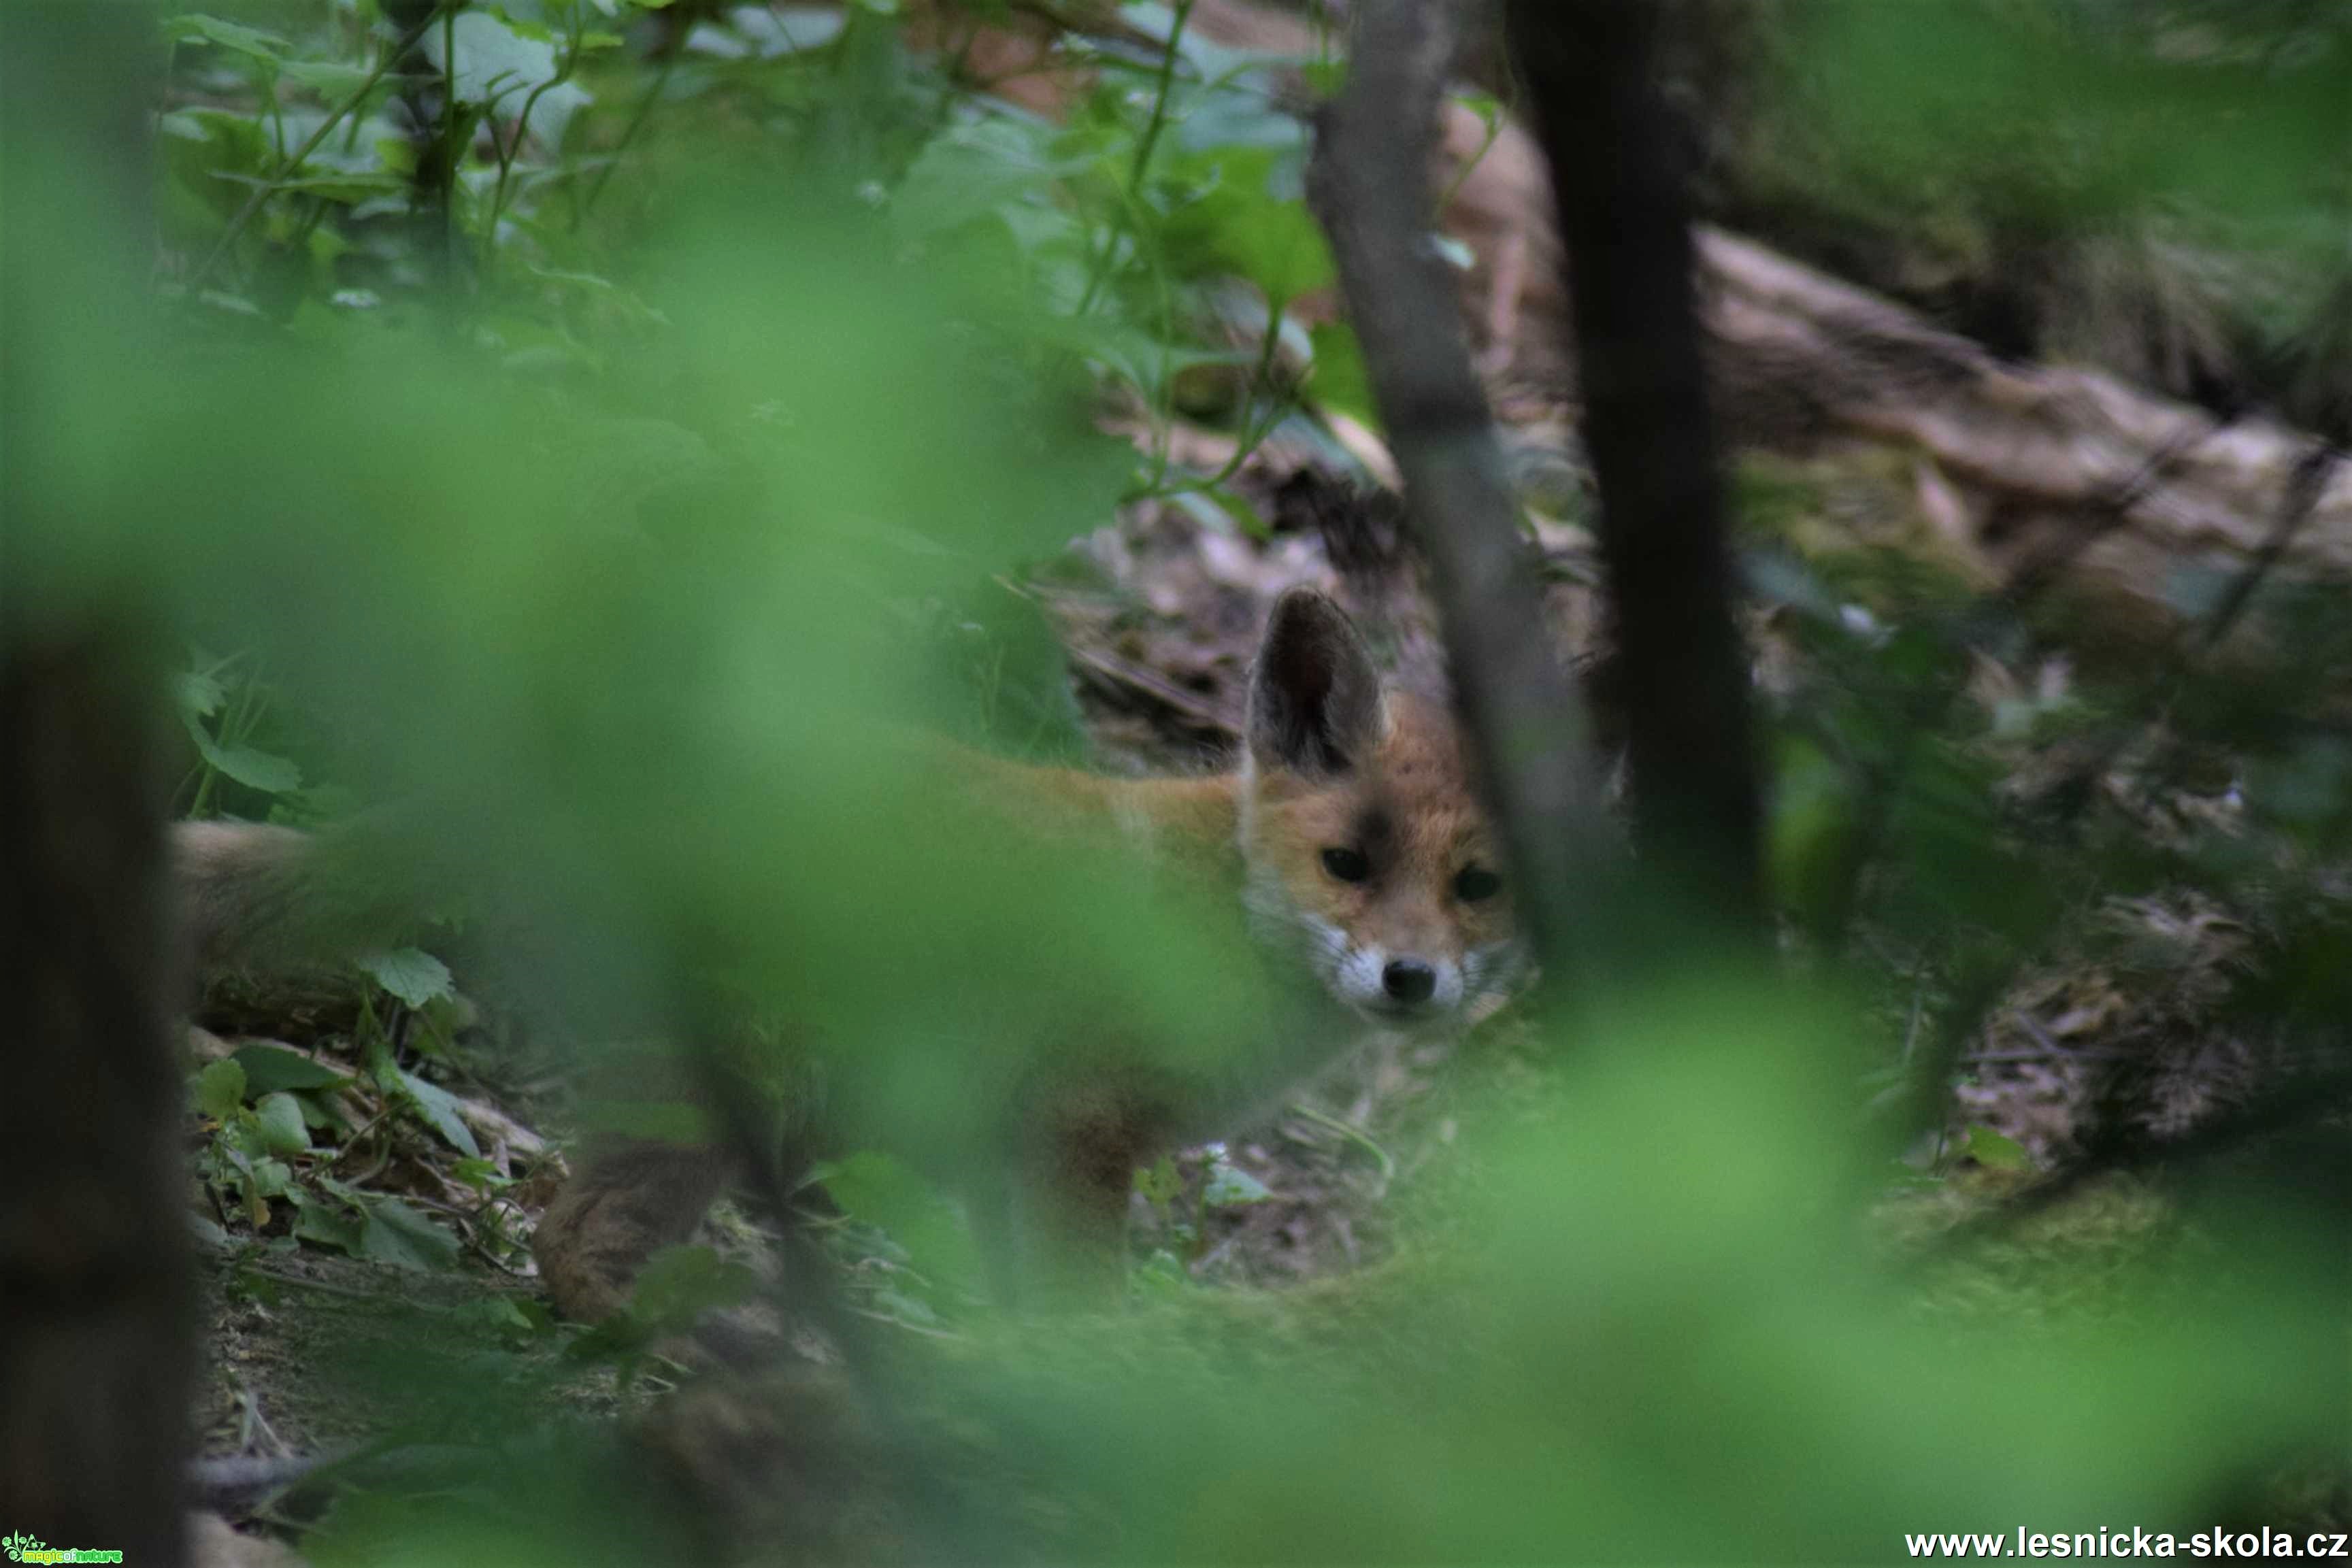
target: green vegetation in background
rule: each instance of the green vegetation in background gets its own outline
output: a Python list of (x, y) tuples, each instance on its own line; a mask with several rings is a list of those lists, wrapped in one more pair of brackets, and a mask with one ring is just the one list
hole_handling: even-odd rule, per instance
[(1832, 0), (1769, 7), (1733, 2), (1711, 8), (1716, 41), (1698, 44), (1697, 83), (1721, 112), (1708, 179), (1723, 220), (1932, 310), (2006, 354), (2092, 362), (2165, 392), (2226, 408), (2256, 402), (2340, 442), (2352, 428), (2352, 387), (2343, 371), (2352, 336), (2352, 12), (2336, 0), (2069, 0), (2049, 5), (1970, 0), (1898, 5)]
[[(969, 1271), (960, 1231), (925, 1183), (864, 1145), (985, 1161), (973, 1110), (1073, 1040), (1213, 1078), (1265, 1044), (1266, 1007), (1215, 938), (1230, 912), (1171, 908), (1119, 857), (1036, 847), (987, 827), (908, 747), (924, 719), (975, 700), (919, 630), (1005, 564), (1050, 552), (1129, 497), (1215, 482), (1172, 469), (1164, 439), (1186, 370), (1244, 368), (1231, 422), (1258, 434), (1294, 389), (1211, 325), (1239, 282), (1272, 320), (1325, 266), (1296, 202), (1297, 134), (1227, 99), (1224, 67), (1181, 41), (1105, 61), (1106, 86), (1066, 131), (959, 95), (866, 6), (822, 37), (751, 9), (684, 22), (589, 5), (439, 16), (466, 118), (491, 110), (460, 166), (444, 293), (418, 251), (382, 19), (358, 5), (170, 24), (184, 78), (163, 120), (166, 313), (84, 311), (43, 322), (26, 359), (74, 483), (28, 559), (91, 592), (129, 581), (260, 662), (284, 701), (333, 724), (344, 789), (420, 801), (449, 881), (523, 909), (545, 938), (539, 986), (618, 1037), (667, 1021), (678, 971), (717, 971), (803, 1028), (795, 1042), (861, 1103), (844, 1201), (943, 1282)], [(1031, 1329), (992, 1322), (950, 1285), (902, 1315), (971, 1313), (957, 1339), (894, 1348), (977, 1448), (961, 1500), (908, 1511), (904, 1555), (1135, 1559), (1877, 1558), (1908, 1528), (2206, 1525), (2281, 1456), (2340, 1456), (2345, 1364), (2340, 1227), (2261, 1179), (2210, 1195), (2193, 1260), (2123, 1298), (2073, 1297), (2061, 1247), (2041, 1259), (2051, 1299), (2001, 1293), (1955, 1327), (1864, 1243), (1911, 1126), (1867, 1125), (1856, 1081), (1887, 1052), (1861, 1043), (1850, 1000), (1744, 989), (1693, 956), (1674, 995), (1613, 999), (1572, 1054), (1545, 1051), (1464, 1108), (1458, 1165), (1406, 1204), (1396, 1261), (1258, 1321), (1204, 1292), (1165, 1292), (1149, 1312)], [(1812, 626), (1823, 679), (1790, 727), (1798, 879), (1865, 851), (1883, 894), (1869, 915), (1954, 972), (1979, 948), (2031, 949), (2060, 911), (2125, 887), (2113, 855), (2042, 856), (1998, 810), (1968, 720), (1916, 737), (1912, 716), (1947, 716), (1968, 658), (1931, 596), (1883, 603), (1886, 638), (1853, 631), (1833, 583)], [(309, 1548), (320, 1563), (657, 1557), (675, 1543), (533, 1439), (529, 1408), (420, 1342), (413, 1353), (474, 1442), (461, 1481), (349, 1498)], [(2276, 891), (2274, 943), (2242, 998), (2337, 1047), (2347, 929), (2324, 855), (2341, 840), (2344, 754), (2283, 716), (2255, 815), (2312, 856), (2300, 881), (2208, 869), (2226, 891)], [(225, 1181), (255, 1203), (311, 1133), (306, 1086), (241, 1058), (199, 1080)], [(1932, 47), (1990, 90), (2048, 62), (1909, 5), (1878, 11), (1914, 47), (1854, 55), (1890, 103)], [(283, 795), (229, 688), (183, 683), (197, 782)], [(355, 1193), (312, 1225), (363, 1256), (407, 1234), (384, 1200)], [(1008, 657), (1023, 676), (1011, 727), (1050, 730), (1049, 665)], [(682, 1261), (656, 1282), (684, 1300), (726, 1284)], [(1885, 831), (1846, 832), (1839, 804), (1884, 797)], [(1144, 410), (1139, 449), (1097, 429), (1103, 408)]]

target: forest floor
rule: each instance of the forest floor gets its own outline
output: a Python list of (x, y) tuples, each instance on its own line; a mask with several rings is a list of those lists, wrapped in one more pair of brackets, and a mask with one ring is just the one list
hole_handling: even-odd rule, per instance
[[(263, 1223), (200, 1181), (209, 1265), (204, 1271), (205, 1378), (197, 1421), (207, 1455), (306, 1456), (373, 1442), (481, 1444), (473, 1410), (590, 1427), (635, 1411), (683, 1379), (646, 1336), (577, 1335), (554, 1324), (538, 1295), (526, 1245), (539, 1211), (561, 1178), (562, 1092), (502, 1049), (495, 1005), (467, 1006), (446, 1050), (412, 1066), (470, 1135), (383, 1088), (359, 1042), (378, 1022), (330, 991), (209, 998), (196, 1042), (208, 1059), (270, 1041), (339, 1076), (347, 1137), (293, 1160), (297, 1188), (329, 1178), (361, 1228), (311, 1228), (282, 1199), (261, 1206)], [(1392, 1256), (1398, 1201), (1443, 1201), (1460, 1108), (1549, 1070), (1508, 1010), (1456, 1044), (1375, 1038), (1299, 1089), (1281, 1112), (1177, 1156), (1133, 1203), (1131, 1283), (1141, 1305), (1169, 1291), (1307, 1287), (1319, 1303)], [(1298, 581), (1349, 591), (1264, 460), (1244, 476), (1275, 528), (1255, 540), (1171, 503), (1139, 506), (1013, 588), (1041, 603), (1069, 650), (1080, 706), (1099, 765), (1119, 771), (1199, 770), (1228, 762), (1255, 633), (1275, 595)], [(2220, 982), (2236, 936), (2215, 911), (2119, 903), (2101, 916), (2116, 941), (2051, 956), (2014, 986), (1969, 1051), (1947, 1129), (1912, 1153), (1915, 1186), (1890, 1172), (1890, 1241), (1937, 1233), (1965, 1220), (2069, 1145), (2078, 1117), (2122, 1056), (2157, 1058)], [(2121, 1270), (2165, 1224), (2161, 1208), (2128, 1185), (2107, 1184), (2073, 1222), (1929, 1294), (1947, 1304), (2031, 1294), (2037, 1246), (2116, 1248)], [(957, 1332), (898, 1285), (907, 1259), (884, 1238), (837, 1227), (830, 1240), (858, 1310), (925, 1335)], [(1564, 527), (1544, 535), (1564, 643), (1592, 626), (1589, 541)], [(1920, 1028), (1923, 982), (1889, 958), (1883, 996), (1890, 1095)], [(2165, 1058), (2168, 1103), (2184, 1116), (2242, 1063), (2177, 1060)], [(723, 1257), (760, 1263), (768, 1238), (725, 1203), (704, 1228)], [(2029, 780), (2044, 759), (2021, 748), (2009, 760), (2011, 781)], [(450, 1407), (449, 1388), (502, 1395)], [(199, 1119), (193, 1140), (202, 1160), (215, 1124)], [(421, 1215), (438, 1242), (413, 1236)]]

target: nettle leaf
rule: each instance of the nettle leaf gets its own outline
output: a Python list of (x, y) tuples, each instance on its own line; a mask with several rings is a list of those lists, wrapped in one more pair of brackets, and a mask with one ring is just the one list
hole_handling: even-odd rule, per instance
[(462, 1119), (456, 1098), (441, 1087), (396, 1069), (398, 1082), (419, 1115), (446, 1141), (466, 1156), (480, 1158), (480, 1150), (469, 1128)]
[(357, 1256), (362, 1247), (365, 1223), (360, 1216), (339, 1206), (316, 1199), (299, 1190), (289, 1196), (297, 1210), (291, 1232), (297, 1239)]
[(262, 1096), (256, 1108), (259, 1134), (263, 1146), (275, 1155), (289, 1156), (308, 1151), (310, 1145), (301, 1108), (294, 1095), (281, 1092)]
[(422, 1008), (431, 1001), (454, 996), (453, 977), (445, 964), (429, 954), (412, 946), (364, 955), (357, 961), (360, 967), (388, 993), (410, 1008)]
[(238, 1112), (244, 1104), (247, 1079), (244, 1070), (234, 1059), (212, 1062), (198, 1076), (196, 1098), (197, 1107), (201, 1113), (216, 1121), (226, 1121)]
[(246, 26), (201, 14), (185, 14), (166, 19), (163, 26), (166, 37), (180, 43), (210, 43), (276, 66), (290, 46), (285, 38)]
[(281, 1092), (336, 1088), (352, 1081), (349, 1075), (332, 1070), (289, 1048), (264, 1042), (254, 1042), (242, 1046), (227, 1060), (241, 1070), (247, 1092), (258, 1096)]
[(460, 1244), (444, 1227), (402, 1201), (394, 1197), (353, 1195), (363, 1221), (355, 1255), (412, 1270), (453, 1269), (460, 1254)]
[(183, 712), (184, 725), (201, 758), (221, 774), (240, 784), (270, 794), (282, 794), (300, 787), (300, 770), (292, 760), (242, 745), (221, 745), (195, 716)]
[[(449, 76), (460, 101), (479, 107), (498, 105), (519, 109), (533, 90), (555, 82), (560, 71), (558, 53), (551, 32), (482, 10), (465, 10), (449, 25), (454, 42), (454, 65), (443, 57), (443, 29), (428, 29), (424, 42), (427, 56)], [(572, 112), (593, 100), (578, 85), (567, 81), (542, 93), (530, 110), (530, 132), (558, 141)]]
[(890, 214), (902, 237), (911, 238), (950, 230), (1014, 204), (1040, 199), (1052, 183), (1087, 168), (1086, 158), (1048, 157), (1048, 134), (1034, 125), (1005, 116), (956, 127), (930, 141), (913, 162), (893, 196)]
[(1170, 215), (1167, 229), (1171, 256), (1180, 270), (1193, 276), (1232, 272), (1257, 285), (1269, 299), (1286, 302), (1330, 284), (1336, 275), (1327, 243), (1317, 222), (1289, 187), (1296, 183), (1296, 155), (1268, 148), (1234, 148), (1186, 160), (1205, 188)]
[(177, 673), (173, 679), (173, 690), (176, 706), (184, 716), (205, 717), (216, 714), (226, 702), (226, 689), (212, 675), (197, 671)]
[[(252, 1195), (257, 1198), (282, 1197), (295, 1190), (290, 1168), (279, 1159), (264, 1157), (251, 1161), (248, 1168)], [(265, 1216), (256, 1219), (258, 1224)]]

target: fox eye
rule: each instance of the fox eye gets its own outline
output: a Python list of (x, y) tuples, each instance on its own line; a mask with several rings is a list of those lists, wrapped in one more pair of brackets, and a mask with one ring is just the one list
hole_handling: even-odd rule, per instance
[(1344, 847), (1330, 847), (1321, 851), (1321, 860), (1324, 869), (1335, 879), (1344, 883), (1360, 883), (1368, 877), (1370, 867), (1366, 858), (1360, 851)]
[(1480, 866), (1473, 865), (1464, 869), (1454, 880), (1454, 894), (1464, 903), (1475, 903), (1493, 897), (1501, 888), (1501, 879), (1496, 873)]

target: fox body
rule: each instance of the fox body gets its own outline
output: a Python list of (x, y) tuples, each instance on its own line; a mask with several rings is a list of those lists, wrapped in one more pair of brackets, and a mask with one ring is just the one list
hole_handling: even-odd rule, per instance
[[(1009, 834), (1024, 851), (1034, 836), (1105, 826), (1239, 912), (1283, 1007), (1241, 1070), (1204, 1082), (1118, 1048), (1118, 1029), (1086, 1026), (1066, 1050), (1045, 1043), (975, 1109), (982, 1169), (961, 1172), (974, 1195), (1025, 1193), (1062, 1258), (1114, 1256), (1133, 1172), (1181, 1138), (1216, 1131), (1375, 1028), (1419, 1032), (1457, 1028), (1504, 999), (1524, 967), (1498, 858), (1454, 722), (1442, 702), (1383, 684), (1361, 639), (1338, 606), (1313, 591), (1293, 590), (1275, 605), (1251, 677), (1244, 754), (1235, 771), (1210, 777), (1121, 779), (957, 753), (957, 786), (1018, 826)], [(654, 1249), (686, 1239), (725, 1181), (725, 1163), (709, 1149), (629, 1139), (596, 1147), (543, 1216), (533, 1249), (558, 1307), (575, 1318), (599, 1318), (626, 1301), (636, 1270)], [(192, 824), (179, 840), (184, 900), (202, 966), (216, 968), (354, 946), (392, 895), (309, 899), (310, 841), (280, 830)]]

